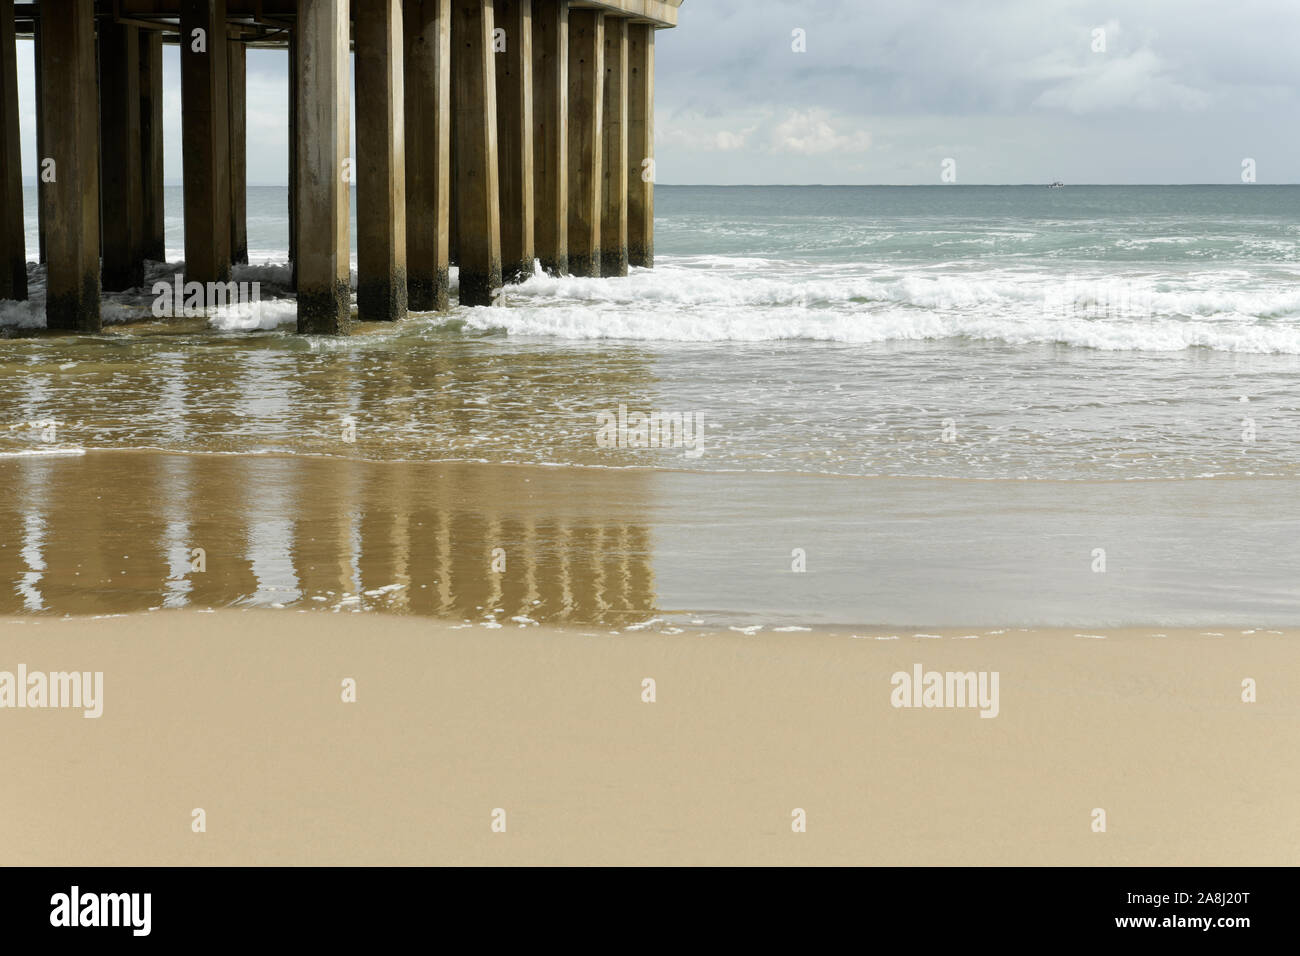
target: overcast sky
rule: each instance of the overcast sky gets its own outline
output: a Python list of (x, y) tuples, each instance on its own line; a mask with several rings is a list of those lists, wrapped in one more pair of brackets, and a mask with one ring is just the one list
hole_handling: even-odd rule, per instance
[[(958, 183), (1232, 183), (1241, 181), (1243, 159), (1253, 159), (1260, 183), (1300, 182), (1300, 3), (1295, 0), (988, 0), (685, 0), (678, 29), (658, 34), (657, 170), (660, 183), (939, 183), (945, 159), (952, 159)], [(281, 51), (249, 52), (249, 183), (284, 184), (287, 159), (287, 59)], [(175, 45), (165, 48), (166, 178), (181, 182), (179, 55)], [(20, 43), (19, 67), (24, 116), (24, 174), (32, 176), (35, 166), (31, 44)]]

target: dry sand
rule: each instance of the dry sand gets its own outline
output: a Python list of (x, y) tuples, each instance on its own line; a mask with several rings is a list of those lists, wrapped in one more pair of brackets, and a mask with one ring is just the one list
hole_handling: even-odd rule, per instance
[[(104, 713), (93, 721), (72, 710), (0, 709), (0, 859), (7, 864), (1292, 864), (1300, 858), (1297, 755), (1300, 750), (1300, 634), (1107, 631), (946, 632), (939, 637), (797, 633), (611, 633), (607, 630), (460, 627), (426, 619), (287, 611), (157, 612), (96, 620), (36, 618), (0, 620), (0, 669), (104, 671)], [(973, 709), (897, 709), (890, 705), (890, 675), (920, 662), (927, 670), (999, 671), (1000, 714), (985, 720)], [(1258, 703), (1241, 702), (1244, 678), (1258, 681)], [(792, 832), (793, 809), (807, 811), (807, 833)], [(341, 701), (344, 678), (357, 681), (357, 702)], [(656, 680), (656, 702), (642, 702), (642, 679)], [(1094, 807), (1107, 813), (1107, 832), (1092, 832)], [(192, 832), (193, 808), (206, 812), (206, 832)], [(495, 808), (506, 810), (506, 832), (492, 832)]]

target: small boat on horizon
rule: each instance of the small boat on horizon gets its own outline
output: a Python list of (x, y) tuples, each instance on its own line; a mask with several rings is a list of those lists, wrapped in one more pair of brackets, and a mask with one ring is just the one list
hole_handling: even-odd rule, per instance
[(1060, 181), (1056, 181), (1050, 184), (1049, 184), (1048, 188), (1056, 189), (1059, 188), (1063, 188), (1065, 184)]

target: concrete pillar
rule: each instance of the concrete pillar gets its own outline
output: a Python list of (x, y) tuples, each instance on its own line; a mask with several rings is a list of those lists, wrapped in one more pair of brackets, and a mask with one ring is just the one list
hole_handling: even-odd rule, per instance
[(297, 113), (298, 85), (297, 29), (295, 25), (287, 31), (288, 88), (288, 248), (290, 267), (290, 289), (297, 291), (297, 265), (298, 261), (296, 217), (298, 164), (297, 149), (298, 132)]
[(44, 209), (44, 194), (46, 187), (39, 169), (40, 158), (47, 155), (44, 148), (44, 128), (42, 102), (41, 64), (42, 60), (42, 39), (41, 22), (39, 16), (33, 23), (33, 29), (36, 123), (37, 168), (36, 172), (38, 196), (38, 229), (39, 263), (46, 264), (46, 229)]
[(141, 30), (139, 37), (140, 71), (139, 81), (140, 107), (142, 234), (142, 254), (147, 260), (166, 261), (165, 236), (163, 133), (163, 97), (162, 32)]
[(495, 67), (493, 60), (494, 0), (452, 0), (452, 90), (455, 115), (456, 185), (460, 304), (468, 306), (492, 305), (502, 283), (500, 231), (499, 177)]
[(568, 155), (569, 174), (568, 257), (569, 269), (575, 276), (600, 276), (602, 167), (604, 59), (604, 13), (576, 8), (569, 11), (569, 84)]
[(248, 264), (246, 195), (247, 187), (246, 96), (246, 46), (239, 37), (233, 37), (228, 42), (227, 93), (229, 124), (230, 178), (230, 228), (231, 260), (233, 264)]
[(628, 149), (628, 39), (626, 19), (607, 16), (605, 23), (604, 52), (605, 79), (603, 93), (602, 121), (603, 127), (602, 166), (601, 275), (609, 277), (628, 275), (627, 227)]
[(406, 0), (403, 6), (405, 135), (406, 266), (409, 309), (417, 311), (446, 311), (449, 307), (449, 268), (451, 153), (450, 144), (451, 0)]
[(631, 266), (650, 268), (654, 263), (654, 154), (655, 27), (648, 24), (631, 24), (629, 28), (628, 123), (628, 259)]
[(401, 0), (356, 0), (355, 71), (357, 103), (364, 106), (357, 111), (358, 271), (357, 297), (359, 318), (368, 321), (397, 321), (407, 316), (407, 262), (403, 52), (403, 22)]
[(502, 264), (503, 280), (511, 282), (523, 281), (532, 275), (534, 266), (534, 153), (532, 15), (532, 0), (495, 0), (495, 26), (499, 32), (495, 57), (497, 92)]
[(533, 0), (534, 114), (535, 253), (547, 273), (558, 275), (568, 271), (568, 47), (569, 11), (567, 0)]
[[(458, 155), (455, 147), (457, 126), (455, 110), (450, 108), (449, 135), (450, 158), (449, 163), (450, 182), (449, 191), (449, 258), (451, 265), (459, 266), (458, 243), (459, 239), (458, 196)], [(451, 76), (454, 80), (454, 68)], [(450, 102), (454, 105), (454, 96)]]
[(344, 177), (350, 137), (349, 82), (350, 29), (348, 0), (297, 0), (297, 62), (296, 129), (297, 179), (295, 201), (295, 227), (297, 231), (297, 266), (298, 332), (314, 334), (336, 334), (348, 331), (351, 311), (349, 221), (350, 189)]
[(28, 295), (27, 283), (19, 116), (17, 84), (15, 14), (13, 4), (5, 3), (0, 9), (0, 148), (3, 152), (3, 172), (0, 176), (0, 299), (26, 299)]
[(143, 286), (143, 175), (141, 167), (141, 143), (138, 27), (117, 23), (110, 18), (102, 18), (99, 24), (99, 81), (102, 189), (101, 193), (102, 259), (102, 288), (112, 292)]
[(69, 0), (58, 14), (43, 21), (41, 75), (45, 157), (54, 165), (42, 167), (53, 177), (41, 198), (47, 230), (48, 269), (46, 315), (48, 328), (94, 332), (101, 330), (100, 297), (100, 252), (98, 132), (98, 93), (95, 70), (94, 0)]
[(226, 0), (181, 0), (180, 37), (182, 95), (185, 255), (187, 280), (203, 282), (229, 281), (231, 261), (230, 220), (230, 151), (228, 113)]

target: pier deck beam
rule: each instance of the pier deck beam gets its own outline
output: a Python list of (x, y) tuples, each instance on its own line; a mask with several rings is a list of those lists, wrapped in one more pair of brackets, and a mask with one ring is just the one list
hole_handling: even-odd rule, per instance
[(296, 158), (295, 217), (297, 265), (298, 332), (313, 334), (340, 334), (349, 330), (351, 310), (349, 220), (350, 187), (344, 177), (350, 137), (349, 99), (348, 94), (350, 29), (348, 0), (298, 0), (296, 32)]
[(396, 321), (406, 317), (408, 304), (407, 269), (405, 138), (404, 130), (403, 23), (401, 0), (356, 0), (355, 45), (356, 102), (365, 106), (357, 112), (358, 283), (357, 296), (359, 318), (366, 321)]
[(182, 95), (185, 256), (187, 281), (228, 282), (231, 274), (230, 151), (228, 115), (226, 0), (181, 0), (180, 41)]
[(452, 0), (452, 59), (455, 126), (457, 218), (457, 247), (461, 304), (469, 306), (493, 305), (502, 284), (496, 89), (495, 65), (493, 61), (494, 23), (493, 0)]
[(535, 253), (545, 271), (554, 276), (568, 272), (568, 46), (569, 10), (566, 0), (533, 0), (534, 152)]
[(630, 24), (629, 29), (628, 123), (628, 195), (627, 216), (629, 266), (649, 268), (654, 266), (654, 106), (656, 29), (649, 24)]
[(404, 85), (405, 161), (406, 270), (409, 309), (422, 312), (445, 311), (449, 308), (449, 265), (451, 161), (450, 133), (451, 25), (451, 0), (405, 0), (403, 7)]
[(111, 292), (141, 287), (144, 281), (143, 254), (143, 174), (141, 166), (141, 145), (138, 28), (104, 18), (99, 23), (101, 171), (103, 179), (101, 195), (102, 235), (102, 288)]
[(602, 202), (600, 275), (607, 277), (627, 276), (628, 271), (628, 24), (626, 19), (607, 16), (605, 20), (604, 43), (604, 77), (602, 120)]
[(3, 151), (4, 167), (0, 182), (0, 299), (24, 300), (28, 297), (23, 206), (20, 130), (19, 121), (16, 59), (17, 53), (14, 5), (5, 3), (0, 11), (0, 147)]
[(41, 74), (44, 159), (52, 159), (54, 180), (48, 183), (42, 198), (47, 234), (48, 262), (46, 316), (48, 328), (92, 332), (101, 330), (100, 293), (100, 232), (98, 130), (98, 91), (95, 72), (95, 29), (93, 0), (69, 0), (65, 9), (43, 21)]
[(498, 136), (500, 175), (501, 237), (503, 279), (508, 282), (524, 281), (532, 275), (534, 266), (534, 117), (532, 0), (495, 0), (495, 28), (504, 30), (505, 48), (495, 52), (498, 111)]
[(568, 156), (569, 165), (568, 250), (569, 269), (575, 276), (596, 277), (600, 275), (603, 117), (604, 55), (604, 14), (598, 11), (573, 8), (569, 15), (569, 87)]
[(139, 36), (139, 82), (140, 112), (142, 233), (141, 244), (143, 258), (159, 262), (166, 261), (164, 202), (162, 32), (142, 30)]
[(236, 37), (228, 40), (227, 96), (229, 119), (228, 134), (230, 158), (230, 230), (231, 260), (233, 264), (248, 264), (247, 231), (247, 137), (246, 48), (241, 39)]

